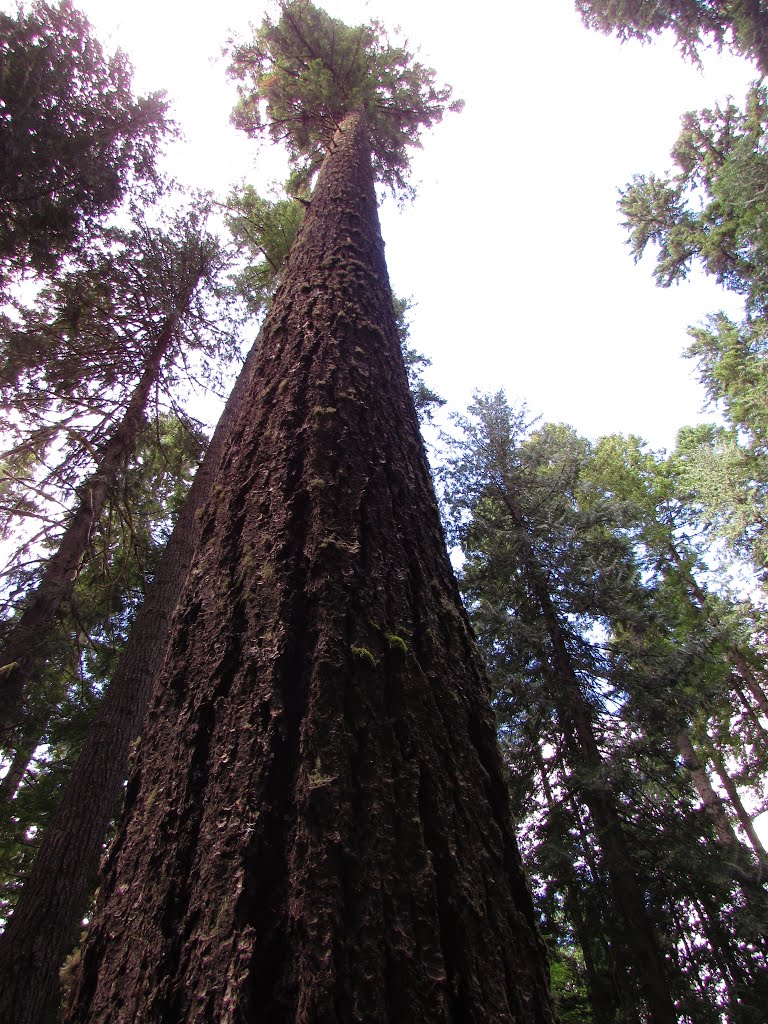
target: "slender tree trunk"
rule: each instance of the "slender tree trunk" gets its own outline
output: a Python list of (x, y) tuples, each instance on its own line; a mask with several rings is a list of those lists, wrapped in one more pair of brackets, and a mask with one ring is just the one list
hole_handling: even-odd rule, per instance
[(678, 735), (678, 744), (685, 766), (689, 772), (695, 788), (704, 806), (705, 811), (713, 823), (719, 842), (725, 847), (731, 850), (740, 849), (741, 845), (736, 835), (720, 798), (711, 785), (709, 778), (694, 749), (687, 731), (682, 729)]
[[(576, 939), (583, 953), (591, 1006), (594, 1014), (595, 1024), (612, 1024), (616, 1017), (617, 1003), (611, 990), (610, 981), (600, 970), (594, 955), (593, 944), (594, 936), (590, 935), (580, 905), (580, 887), (571, 858), (562, 846), (554, 850), (554, 858), (558, 866), (558, 876), (555, 880), (563, 895), (565, 913), (572, 923)], [(558, 803), (554, 797), (540, 748), (534, 736), (531, 740), (531, 745), (541, 781), (550, 820), (558, 814)]]
[(548, 583), (538, 564), (528, 539), (526, 524), (512, 495), (499, 486), (497, 492), (507, 509), (525, 552), (523, 568), (546, 627), (552, 649), (552, 666), (561, 682), (555, 701), (574, 773), (583, 799), (590, 812), (607, 873), (613, 906), (621, 917), (623, 926), (623, 944), (654, 1024), (675, 1024), (678, 1018), (667, 978), (667, 972), (645, 904), (645, 900), (632, 861), (622, 825), (607, 782), (602, 757), (594, 735), (591, 710), (581, 691), (581, 685), (572, 663), (558, 613), (550, 595)]
[[(752, 670), (742, 652), (735, 647), (731, 646), (727, 649), (731, 663), (756, 701), (762, 713), (768, 717), (768, 695)], [(700, 611), (716, 626), (720, 626), (720, 617), (707, 606), (707, 595), (688, 568), (684, 566), (682, 558), (673, 543), (667, 546), (673, 562), (685, 575), (690, 593), (696, 602)]]
[(15, 1024), (38, 1024), (46, 1007), (56, 1001), (59, 968), (80, 932), (80, 924), (92, 888), (108, 827), (117, 809), (127, 773), (131, 741), (136, 741), (165, 651), (167, 633), (179, 594), (190, 568), (200, 533), (200, 512), (209, 497), (213, 479), (243, 400), (252, 388), (257, 342), (245, 363), (198, 470), (131, 631), (123, 655), (103, 699), (56, 812), (45, 833), (37, 857), (0, 942), (0, 1020), (13, 1020)]
[(753, 724), (755, 731), (755, 735), (759, 740), (761, 745), (766, 753), (768, 753), (768, 731), (750, 703), (746, 694), (741, 687), (742, 679), (735, 672), (731, 674), (731, 685), (738, 697), (747, 715)]
[(726, 855), (723, 862), (729, 866), (733, 879), (741, 888), (752, 915), (756, 919), (764, 918), (768, 907), (765, 890), (762, 886), (761, 881), (767, 865), (754, 857), (748, 848), (744, 846), (734, 830), (722, 800), (711, 784), (707, 771), (694, 749), (686, 729), (678, 734), (678, 744), (684, 763), (690, 774), (706, 812), (714, 824), (719, 843)]
[(706, 738), (703, 743), (708, 756), (712, 761), (730, 802), (758, 859), (764, 870), (768, 868), (768, 855), (755, 830), (751, 817), (744, 806), (736, 786), (731, 778), (724, 762), (714, 745)]
[(11, 762), (5, 776), (0, 781), (0, 808), (7, 810), (8, 806), (13, 800), (45, 731), (46, 723), (41, 724), (38, 720), (30, 723), (17, 742)]
[(731, 656), (736, 669), (747, 688), (756, 701), (763, 715), (768, 716), (768, 696), (755, 675), (741, 652), (732, 647), (729, 652)]
[(515, 843), (488, 689), (452, 574), (396, 334), (363, 118), (347, 117), (324, 166), (266, 325), (255, 381), (203, 515), (201, 546), (182, 596), (164, 670), (126, 795), (126, 817), (113, 845), (67, 1018), (71, 1022), (166, 1024), (299, 1024), (365, 1021), (372, 1024), (552, 1022), (542, 947)]
[[(723, 929), (718, 912), (719, 908), (712, 905), (712, 899), (699, 897), (694, 898), (695, 911), (726, 990), (729, 1004), (734, 1009), (738, 1006), (739, 996), (736, 989), (744, 983), (744, 965), (736, 962), (733, 953), (733, 938)], [(695, 963), (696, 957), (692, 953), (689, 960)]]
[(178, 310), (168, 317), (156, 341), (148, 355), (146, 364), (120, 422), (100, 453), (96, 469), (80, 488), (80, 498), (61, 539), (57, 550), (48, 560), (41, 580), (22, 613), (7, 634), (0, 657), (0, 729), (7, 729), (14, 723), (27, 681), (45, 656), (46, 646), (54, 620), (62, 601), (70, 591), (75, 577), (86, 554), (92, 530), (101, 513), (105, 500), (126, 456), (131, 450), (142, 424), (149, 395), (159, 376), (162, 361), (176, 335), (179, 318)]

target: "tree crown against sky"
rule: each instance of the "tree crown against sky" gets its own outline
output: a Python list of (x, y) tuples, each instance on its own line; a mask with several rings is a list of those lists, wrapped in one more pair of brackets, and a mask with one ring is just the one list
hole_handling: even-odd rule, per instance
[(637, 175), (621, 193), (619, 205), (635, 259), (640, 259), (649, 243), (659, 247), (654, 277), (664, 287), (687, 277), (695, 260), (727, 289), (744, 296), (750, 314), (760, 312), (768, 302), (768, 258), (764, 239), (767, 216), (768, 158), (765, 151), (768, 138), (768, 97), (763, 87), (755, 86), (749, 90), (743, 110), (731, 101), (682, 116), (682, 128), (671, 154), (677, 168), (671, 176)]
[(132, 68), (123, 52), (107, 55), (93, 37), (88, 19), (67, 0), (57, 6), (37, 1), (26, 12), (20, 7), (15, 16), (0, 12), (0, 158), (3, 170), (0, 194), (3, 210), (0, 220), (0, 266), (50, 271), (87, 231), (91, 222), (118, 206), (132, 182), (151, 179), (160, 140), (169, 132), (167, 105), (160, 93), (137, 99), (132, 94)]
[(588, 27), (607, 33), (616, 33), (621, 40), (634, 38), (646, 41), (668, 29), (673, 32), (684, 55), (698, 63), (700, 59), (700, 49), (713, 42), (718, 48), (727, 47), (749, 59), (754, 60), (763, 74), (768, 73), (768, 13), (758, 0), (576, 0), (576, 7)]
[(234, 124), (253, 136), (268, 130), (273, 140), (286, 143), (294, 167), (307, 179), (317, 169), (343, 117), (353, 111), (365, 111), (376, 177), (397, 192), (406, 192), (409, 167), (408, 147), (418, 147), (421, 131), (441, 121), (445, 109), (460, 110), (463, 102), (451, 99), (451, 87), (437, 84), (435, 72), (415, 59), (405, 45), (393, 45), (379, 21), (351, 27), (304, 0), (288, 0), (280, 5), (280, 19), (265, 18), (252, 41), (232, 46), (230, 76), (239, 81), (240, 100), (233, 114)]

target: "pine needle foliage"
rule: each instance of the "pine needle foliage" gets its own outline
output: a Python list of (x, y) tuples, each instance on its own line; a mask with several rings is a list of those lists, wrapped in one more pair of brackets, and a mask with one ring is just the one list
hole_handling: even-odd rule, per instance
[(440, 122), (445, 110), (460, 110), (463, 102), (451, 99), (451, 87), (437, 84), (434, 70), (417, 61), (406, 45), (392, 43), (380, 22), (350, 27), (305, 0), (288, 0), (280, 5), (278, 20), (266, 18), (251, 42), (232, 45), (229, 75), (239, 82), (239, 101), (232, 118), (234, 124), (254, 137), (267, 131), (274, 141), (285, 142), (292, 162), (309, 179), (317, 169), (346, 113), (364, 111), (377, 179), (399, 194), (408, 193), (409, 147), (419, 147), (422, 130)]

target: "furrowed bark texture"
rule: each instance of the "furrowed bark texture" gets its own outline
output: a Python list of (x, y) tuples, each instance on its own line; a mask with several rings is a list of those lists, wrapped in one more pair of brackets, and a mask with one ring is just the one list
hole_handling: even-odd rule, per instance
[(243, 1024), (552, 1022), (542, 951), (512, 829), (487, 687), (453, 579), (393, 322), (364, 123), (354, 114), (345, 120), (325, 165), (263, 335), (252, 398), (236, 427), (202, 523), (202, 541), (176, 614), (170, 650), (127, 792), (127, 817), (113, 845), (67, 1019), (71, 1023)]
[(79, 934), (109, 825), (115, 815), (128, 770), (131, 743), (137, 738), (162, 663), (169, 624), (199, 540), (200, 512), (210, 494), (213, 479), (226, 446), (237, 411), (250, 388), (258, 341), (249, 355), (218, 424), (162, 556), (152, 584), (137, 615), (125, 649), (52, 820), (48, 826), (33, 867), (0, 941), (0, 1021), (11, 1020), (16, 1024), (38, 1024), (47, 1006), (56, 1002), (59, 969)]

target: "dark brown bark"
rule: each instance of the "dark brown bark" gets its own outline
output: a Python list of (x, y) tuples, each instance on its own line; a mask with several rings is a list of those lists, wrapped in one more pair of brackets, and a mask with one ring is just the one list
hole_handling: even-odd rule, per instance
[[(101, 450), (95, 470), (80, 488), (80, 497), (55, 553), (48, 559), (41, 580), (22, 613), (7, 634), (0, 655), (0, 730), (7, 729), (14, 724), (26, 685), (46, 655), (46, 647), (55, 618), (61, 604), (70, 591), (78, 571), (86, 555), (92, 530), (101, 513), (105, 501), (126, 457), (132, 448), (143, 422), (148, 399), (159, 376), (162, 362), (176, 336), (180, 314), (177, 308), (167, 319), (148, 355), (146, 363), (121, 420)], [(183, 305), (189, 302), (194, 285), (185, 297)]]
[(347, 118), (327, 159), (263, 334), (255, 386), (237, 426), (203, 518), (201, 545), (182, 597), (165, 667), (126, 794), (127, 814), (110, 854), (67, 1020), (73, 1023), (299, 1024), (365, 1021), (372, 1024), (552, 1022), (542, 949), (513, 834), (488, 688), (453, 578), (397, 339), (362, 118)]
[(226, 447), (238, 410), (251, 387), (256, 344), (245, 364), (201, 463), (132, 629), (124, 651), (51, 822), (47, 828), (32, 869), (0, 941), (0, 1021), (13, 1020), (15, 1024), (38, 1024), (47, 1005), (56, 1002), (59, 968), (80, 932), (80, 922), (87, 906), (109, 825), (117, 809), (127, 772), (131, 742), (137, 738), (162, 660), (170, 621), (196, 549), (200, 530), (200, 511), (210, 495), (213, 477)]
[(632, 862), (622, 824), (605, 775), (605, 767), (594, 733), (592, 711), (582, 692), (581, 685), (570, 655), (558, 611), (551, 596), (548, 582), (529, 541), (525, 520), (512, 494), (498, 486), (497, 495), (504, 502), (524, 553), (522, 568), (545, 625), (551, 646), (552, 668), (560, 681), (559, 692), (554, 697), (578, 790), (590, 813), (607, 875), (612, 904), (621, 919), (615, 952), (623, 956), (645, 1000), (653, 1024), (675, 1024), (678, 1018), (668, 982), (664, 958), (659, 950), (653, 927), (646, 910), (644, 896)]

